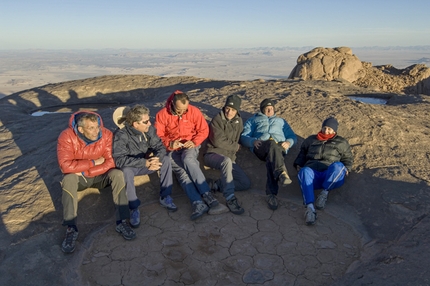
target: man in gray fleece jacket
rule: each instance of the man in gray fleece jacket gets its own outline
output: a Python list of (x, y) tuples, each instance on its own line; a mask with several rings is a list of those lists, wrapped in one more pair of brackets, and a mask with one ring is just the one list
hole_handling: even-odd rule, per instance
[(251, 184), (248, 177), (236, 162), (236, 152), (240, 149), (239, 141), (241, 133), (243, 129), (243, 122), (239, 112), (241, 100), (237, 95), (230, 95), (227, 99), (223, 108), (212, 120), (209, 126), (209, 135), (207, 143), (207, 151), (204, 156), (204, 161), (206, 166), (216, 169), (221, 170), (221, 178), (215, 181), (210, 184), (212, 190), (218, 190), (222, 192), (226, 200), (227, 205), (231, 212), (235, 214), (242, 214), (245, 210), (240, 206), (233, 192), (249, 189)]

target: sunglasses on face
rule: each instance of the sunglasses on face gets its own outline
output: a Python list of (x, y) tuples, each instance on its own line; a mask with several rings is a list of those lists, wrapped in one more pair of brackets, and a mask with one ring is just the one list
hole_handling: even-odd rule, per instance
[(145, 121), (141, 121), (140, 123), (145, 125), (149, 123), (147, 122), (151, 121), (149, 119)]

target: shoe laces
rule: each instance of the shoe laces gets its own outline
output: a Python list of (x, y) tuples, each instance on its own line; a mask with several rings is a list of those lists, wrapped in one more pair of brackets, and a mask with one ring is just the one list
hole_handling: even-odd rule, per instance
[(234, 197), (229, 200), (229, 204), (232, 204), (237, 205), (237, 199), (238, 198)]
[(120, 227), (122, 230), (124, 232), (128, 234), (132, 231), (129, 225), (124, 221), (122, 223), (121, 221)]
[(206, 199), (209, 199), (207, 200), (211, 201), (215, 200), (211, 192), (207, 192), (205, 195)]
[(195, 211), (198, 212), (202, 212), (200, 211), (204, 210), (205, 207), (203, 203), (197, 203), (195, 207)]
[(72, 244), (72, 243), (74, 239), (75, 233), (76, 231), (72, 228), (68, 228), (66, 232), (66, 244)]

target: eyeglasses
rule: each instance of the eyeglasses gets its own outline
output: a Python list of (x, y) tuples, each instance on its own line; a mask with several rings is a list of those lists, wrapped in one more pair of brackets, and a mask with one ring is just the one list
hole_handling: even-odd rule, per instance
[(147, 123), (151, 120), (147, 119), (149, 120), (139, 122), (142, 124), (146, 124), (144, 125), (149, 124)]
[(100, 128), (100, 126), (92, 126), (90, 127), (81, 127), (85, 130), (92, 131), (99, 130)]

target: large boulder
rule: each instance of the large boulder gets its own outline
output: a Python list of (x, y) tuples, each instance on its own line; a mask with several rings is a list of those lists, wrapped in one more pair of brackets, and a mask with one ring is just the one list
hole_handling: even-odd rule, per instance
[(347, 47), (327, 48), (317, 47), (309, 52), (299, 56), (296, 67), (294, 68), (289, 76), (289, 79), (299, 78), (306, 80), (327, 80), (329, 81), (337, 79), (343, 79), (351, 83), (364, 76), (363, 64), (352, 52), (351, 48)]
[(297, 64), (289, 75), (289, 79), (316, 80), (324, 80), (328, 81), (337, 80), (342, 80), (347, 81), (361, 87), (368, 88), (378, 91), (411, 94), (421, 94), (430, 95), (430, 69), (424, 64), (415, 64), (403, 69), (398, 69), (389, 64), (378, 66), (374, 66), (369, 62), (362, 62), (354, 55), (349, 47), (325, 48), (318, 47), (298, 57)]

